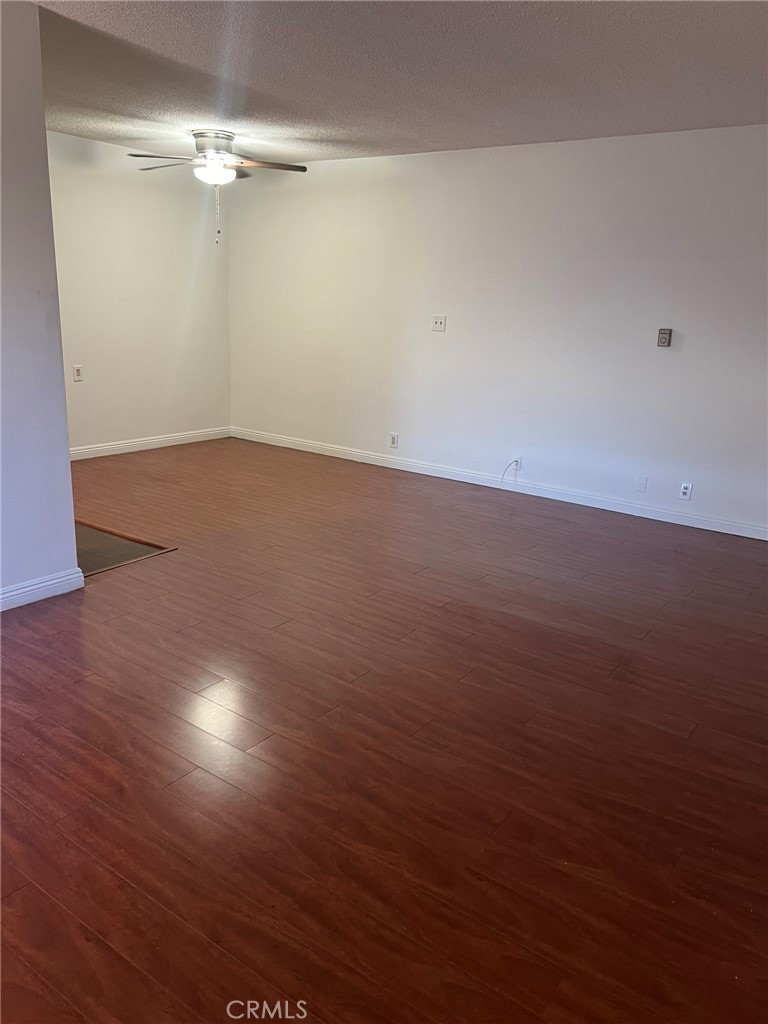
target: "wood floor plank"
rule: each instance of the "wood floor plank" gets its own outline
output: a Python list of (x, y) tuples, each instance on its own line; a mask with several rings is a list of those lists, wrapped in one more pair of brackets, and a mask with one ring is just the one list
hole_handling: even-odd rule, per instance
[[(94, 799), (136, 826), (146, 828), (165, 843), (195, 862), (206, 877), (227, 878), (231, 887), (254, 894), (263, 893), (266, 900), (285, 894), (292, 896), (308, 884), (308, 877), (289, 861), (281, 860), (278, 838), (265, 835), (258, 847), (244, 851), (234, 844), (232, 833), (172, 795), (167, 789), (155, 790), (145, 780), (67, 731), (41, 718), (23, 737), (29, 753), (42, 763), (49, 763), (58, 768), (67, 763), (81, 788), (87, 790)], [(309, 831), (336, 809), (334, 804), (323, 805), (295, 788), (289, 778), (270, 771), (265, 764), (260, 776), (262, 783), (255, 794), (265, 807), (265, 818), (280, 815), (280, 828), (286, 835), (295, 830)], [(290, 806), (292, 817), (288, 819), (282, 812)]]
[(91, 797), (71, 780), (46, 765), (35, 763), (25, 756), (24, 748), (18, 746), (15, 735), (5, 738), (2, 747), (2, 776), (0, 782), (6, 794), (10, 794), (50, 824), (90, 802)]
[(4, 942), (0, 954), (2, 966), (2, 981), (0, 985), (0, 1004), (5, 1020), (17, 1024), (44, 1024), (55, 1021), (59, 1024), (88, 1024), (86, 1018), (65, 1000), (62, 996), (37, 974)]
[(397, 759), (365, 747), (365, 743), (351, 744), (341, 734), (318, 723), (313, 731), (306, 730), (296, 740), (274, 735), (251, 749), (255, 760), (262, 761), (299, 779), (304, 775), (311, 775), (311, 792), (328, 793), (329, 800), (337, 793), (342, 800), (359, 802), (370, 816), (397, 812), (404, 818), (440, 821), (448, 829), (467, 834), (486, 834), (503, 820), (504, 806), (497, 794), (474, 792), (463, 787), (459, 781), (426, 776), (398, 763)]
[[(124, 631), (112, 625), (120, 619), (84, 628), (78, 633), (64, 632), (60, 640), (61, 650), (68, 641), (71, 658), (80, 658), (80, 663), (91, 671), (100, 671), (100, 658), (104, 659), (105, 654), (128, 660), (134, 665), (139, 666), (192, 690), (200, 689), (220, 680), (221, 676), (189, 661), (173, 656), (165, 656), (163, 651), (151, 643), (151, 637), (155, 635), (155, 630), (166, 632), (163, 628), (141, 620), (125, 616), (135, 627), (130, 636), (126, 636)], [(168, 631), (170, 636), (176, 636), (176, 631)]]
[[(266, 652), (260, 636), (239, 638), (229, 632), (224, 643), (221, 629), (212, 622), (205, 631), (169, 631), (159, 628), (149, 631), (143, 624), (139, 627), (145, 637), (151, 637), (152, 645), (182, 662), (190, 661), (207, 670), (213, 670), (217, 679), (227, 677), (308, 716), (316, 717), (338, 704), (347, 687), (339, 676), (328, 674), (338, 667), (338, 660), (329, 665), (325, 660), (322, 669), (311, 663), (320, 660), (310, 651), (303, 651), (298, 659), (293, 658), (291, 651), (279, 651), (282, 657)], [(199, 689), (209, 686), (207, 681)]]
[(103, 1022), (126, 1024), (195, 1024), (203, 1019), (178, 1001), (164, 988), (135, 967), (73, 915), (33, 885), (18, 891), (4, 901), (2, 922), (3, 938), (7, 946), (53, 988), (61, 992), (64, 999), (96, 1024)]
[[(166, 614), (188, 620), (180, 629), (205, 622), (220, 621), (230, 623), (233, 618), (245, 620), (268, 629), (285, 622), (287, 617), (268, 607), (252, 602), (250, 598), (241, 600), (214, 593), (203, 593), (199, 588), (191, 589), (185, 586), (182, 591), (169, 593), (158, 598), (151, 606), (161, 608)], [(140, 619), (152, 618), (142, 609), (134, 613)], [(161, 621), (157, 625), (164, 626)]]
[[(74, 915), (116, 951), (171, 993), (185, 1006), (206, 1021), (223, 1017), (223, 1010), (234, 994), (258, 991), (272, 1002), (286, 997), (266, 981), (166, 910), (142, 890), (124, 881), (121, 876), (91, 856), (59, 830), (46, 830), (41, 821), (10, 799), (3, 806), (4, 840), (34, 883)], [(155, 941), (158, 935), (163, 937), (162, 944)]]
[[(557, 968), (522, 945), (487, 934), (471, 917), (441, 901), (422, 888), (408, 883), (374, 859), (357, 857), (328, 835), (315, 834), (295, 836), (291, 843), (291, 853), (313, 877), (319, 878), (347, 905), (357, 905), (398, 931), (411, 936), (493, 990), (505, 992), (514, 1002), (534, 1013), (540, 1013), (561, 979)], [(205, 772), (195, 772), (169, 787), (209, 815), (228, 824), (246, 836), (256, 838), (264, 827), (263, 810), (253, 798)]]
[[(174, 746), (167, 741), (172, 735), (179, 734), (198, 737), (203, 743), (199, 730), (244, 750), (270, 735), (270, 730), (261, 727), (182, 686), (147, 671), (132, 672), (130, 662), (94, 649), (89, 660), (90, 666), (104, 671), (104, 675), (92, 674), (73, 686), (64, 694), (49, 689), (48, 695), (51, 700), (68, 698), (85, 701), (91, 706), (117, 711), (120, 706), (131, 709), (146, 722), (156, 721), (154, 727), (141, 730), (167, 746)], [(47, 710), (45, 705), (40, 705), (41, 714)]]
[(47, 714), (90, 745), (110, 755), (154, 785), (164, 785), (193, 770), (195, 764), (176, 753), (164, 742), (158, 742), (146, 734), (126, 727), (125, 722), (114, 715), (110, 709), (97, 707), (91, 700), (74, 690), (63, 690), (47, 697), (44, 707)]
[(313, 643), (305, 643), (290, 633), (286, 635), (280, 631), (293, 623), (288, 622), (269, 630), (254, 628), (244, 632), (234, 625), (223, 626), (217, 623), (203, 624), (182, 631), (181, 637), (201, 638), (209, 642), (213, 640), (219, 642), (223, 639), (235, 650), (256, 655), (266, 655), (286, 664), (311, 671), (320, 671), (342, 682), (351, 682), (373, 667), (367, 651), (345, 650), (335, 653)]
[[(275, 984), (295, 1002), (305, 997), (303, 992), (312, 991), (322, 1020), (323, 1003), (344, 1020), (351, 1022), (384, 1022), (393, 997), (374, 989), (372, 981), (329, 949), (318, 948), (304, 929), (297, 929), (288, 922), (287, 904), (258, 904), (243, 893), (230, 892), (225, 887), (208, 884), (196, 873), (194, 865), (140, 830), (124, 828), (125, 824), (95, 805), (90, 811), (69, 817), (62, 826), (77, 842), (199, 932), (210, 938), (247, 966), (274, 979)], [(413, 1019), (420, 1021), (428, 1019), (412, 1007)], [(189, 889), (195, 890), (196, 900), (189, 900)]]
[(81, 518), (175, 547), (173, 552), (91, 577), (84, 590), (13, 610), (0, 617), (2, 640), (4, 1024), (177, 1024), (225, 1020), (228, 1000), (305, 1001), (312, 1024), (723, 1024), (756, 1024), (768, 1017), (768, 884), (765, 873), (768, 730), (768, 546), (753, 540), (233, 439), (224, 439), (73, 463), (74, 502)]
[[(428, 651), (417, 650), (414, 646), (407, 646), (399, 641), (386, 640), (359, 630), (345, 629), (342, 635), (318, 629), (295, 620), (292, 620), (276, 628), (275, 632), (283, 636), (291, 637), (328, 655), (352, 659), (353, 664), (366, 665), (365, 671), (375, 668), (380, 670), (393, 667), (406, 670), (413, 667), (451, 678), (459, 678), (475, 667), (474, 663), (462, 661), (458, 650), (450, 656), (434, 655)], [(402, 640), (407, 641), (412, 634), (408, 633)]]
[(255, 691), (230, 680), (223, 680), (199, 692), (201, 696), (210, 701), (214, 702), (238, 715), (256, 723), (269, 732), (291, 735), (298, 735), (314, 719), (293, 711), (289, 707), (270, 699)]
[[(754, 952), (739, 954), (743, 969), (736, 986), (727, 965), (720, 971), (711, 970), (711, 947), (722, 941), (720, 921), (713, 927), (712, 915), (698, 914), (699, 924), (708, 920), (708, 929), (694, 938), (696, 951), (688, 951), (689, 929), (682, 923), (673, 929), (673, 916), (660, 908), (646, 909), (643, 904), (614, 894), (584, 877), (578, 883), (574, 875), (529, 859), (509, 855), (487, 843), (455, 838), (449, 841), (451, 856), (440, 855), (448, 837), (425, 827), (420, 838), (347, 815), (333, 823), (333, 835), (354, 852), (367, 852), (445, 901), (458, 906), (504, 934), (515, 936), (586, 983), (597, 979), (604, 993), (614, 993), (636, 1008), (645, 997), (650, 1003), (672, 1017), (706, 987), (713, 1021), (737, 1005), (748, 1021), (757, 1020), (754, 1010), (760, 999), (761, 956)], [(661, 969), (658, 947), (653, 942), (660, 928), (678, 960), (688, 960), (684, 967)]]
[(28, 884), (30, 880), (22, 873), (15, 861), (7, 843), (3, 840), (2, 845), (2, 861), (0, 867), (0, 898), (4, 898), (19, 889)]

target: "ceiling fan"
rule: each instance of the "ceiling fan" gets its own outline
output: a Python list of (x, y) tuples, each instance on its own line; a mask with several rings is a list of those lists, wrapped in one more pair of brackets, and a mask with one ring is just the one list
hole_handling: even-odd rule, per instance
[(256, 160), (244, 155), (233, 152), (234, 134), (228, 131), (206, 130), (193, 130), (192, 134), (195, 140), (197, 156), (193, 157), (154, 155), (130, 152), (129, 157), (145, 159), (171, 161), (139, 169), (143, 171), (149, 171), (188, 164), (192, 165), (195, 176), (203, 182), (216, 186), (228, 183), (236, 179), (250, 176), (252, 169), (271, 169), (289, 171), (306, 172), (306, 166)]

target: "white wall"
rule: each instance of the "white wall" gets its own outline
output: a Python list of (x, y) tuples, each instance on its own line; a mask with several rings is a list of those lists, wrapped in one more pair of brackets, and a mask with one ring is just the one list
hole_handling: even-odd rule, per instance
[[(121, 442), (229, 427), (230, 422), (225, 245), (215, 245), (214, 190), (195, 179), (188, 167), (141, 173), (143, 162), (128, 158), (123, 147), (49, 133), (49, 154), (71, 447), (96, 446), (105, 453), (122, 450)], [(72, 365), (83, 365), (83, 382), (73, 383)]]
[[(228, 219), (232, 421), (243, 436), (304, 442), (317, 450), (356, 449), (375, 461), (394, 455), (477, 481), (498, 482), (511, 458), (522, 455), (519, 488), (734, 532), (763, 535), (766, 514), (766, 132), (761, 126), (377, 159), (315, 163), (305, 176), (267, 174), (232, 187)], [(659, 327), (674, 328), (672, 349), (655, 347)], [(430, 332), (432, 313), (447, 313), (447, 333)], [(694, 482), (691, 502), (676, 498), (683, 480)], [(399, 451), (388, 451), (389, 431), (400, 433)], [(649, 477), (646, 494), (635, 493), (637, 475)]]
[(1, 459), (1, 524), (0, 607), (7, 608), (83, 586), (76, 559), (57, 290), (47, 163), (37, 7), (24, 3), (3, 3), (0, 9), (2, 28), (2, 345)]

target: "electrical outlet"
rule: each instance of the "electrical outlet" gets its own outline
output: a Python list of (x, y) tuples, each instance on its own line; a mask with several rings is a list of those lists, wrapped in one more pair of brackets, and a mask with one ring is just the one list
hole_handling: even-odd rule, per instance
[(396, 450), (399, 446), (399, 433), (390, 433), (389, 438), (389, 447)]
[(431, 329), (434, 332), (446, 332), (446, 314), (435, 314), (432, 316)]
[(681, 482), (680, 489), (678, 497), (682, 500), (688, 501), (691, 497), (692, 487), (692, 482)]
[(83, 370), (82, 365), (73, 365), (72, 369), (74, 382), (82, 382), (84, 379), (83, 374)]
[(640, 493), (646, 493), (648, 477), (639, 475), (635, 477), (635, 492)]
[(501, 483), (513, 480), (522, 467), (522, 456), (516, 456), (508, 463), (503, 472), (501, 478)]

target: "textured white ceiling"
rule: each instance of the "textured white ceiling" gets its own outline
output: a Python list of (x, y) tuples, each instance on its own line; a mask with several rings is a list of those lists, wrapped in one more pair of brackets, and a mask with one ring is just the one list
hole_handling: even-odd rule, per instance
[(51, 130), (163, 152), (194, 152), (188, 129), (204, 127), (226, 128), (239, 134), (241, 146), (267, 159), (304, 160), (457, 149), (758, 123), (766, 120), (767, 5), (763, 3), (677, 2), (356, 2), (76, 2), (44, 2), (41, 13), (48, 126)]

